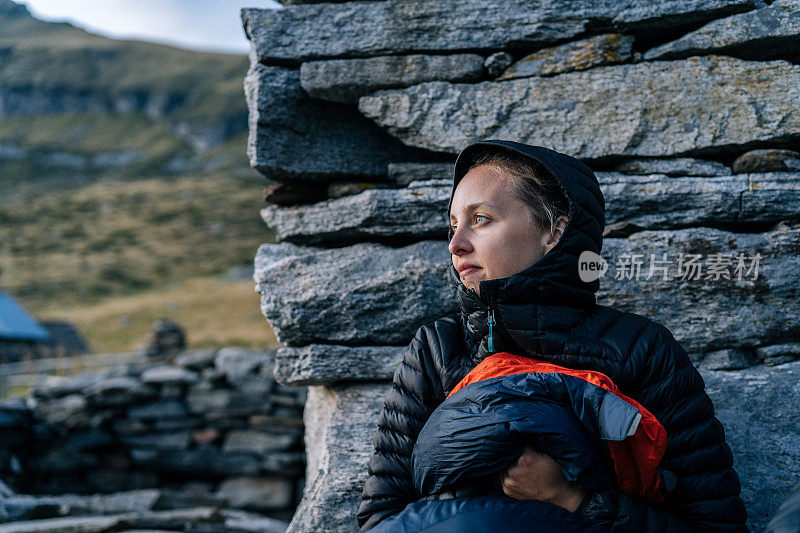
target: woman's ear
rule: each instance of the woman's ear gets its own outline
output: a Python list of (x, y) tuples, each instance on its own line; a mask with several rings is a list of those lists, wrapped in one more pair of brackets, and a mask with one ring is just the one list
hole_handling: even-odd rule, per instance
[(557, 244), (563, 234), (568, 221), (568, 216), (562, 215), (557, 218), (556, 223), (551, 232), (547, 233), (545, 237), (544, 250), (546, 254)]

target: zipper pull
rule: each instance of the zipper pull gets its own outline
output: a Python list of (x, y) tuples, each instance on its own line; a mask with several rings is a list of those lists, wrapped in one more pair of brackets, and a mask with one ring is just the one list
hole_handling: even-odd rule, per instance
[(494, 310), (490, 308), (488, 311), (488, 319), (489, 333), (487, 347), (489, 352), (494, 352), (494, 324), (495, 326)]

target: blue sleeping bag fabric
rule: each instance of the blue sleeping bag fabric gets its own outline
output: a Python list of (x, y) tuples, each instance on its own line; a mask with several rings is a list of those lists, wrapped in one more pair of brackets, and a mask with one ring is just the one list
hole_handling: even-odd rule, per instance
[(440, 500), (423, 500), (410, 504), (400, 513), (385, 519), (370, 531), (376, 533), (579, 533), (607, 533), (606, 529), (560, 507), (544, 502), (532, 500), (517, 500), (502, 494)]
[(588, 490), (616, 486), (616, 475), (606, 440), (623, 440), (634, 432), (641, 417), (637, 409), (609, 391), (576, 377), (558, 373), (522, 373), (492, 378), (470, 384), (449, 397), (435, 409), (420, 432), (412, 452), (412, 474), (415, 487), (422, 496), (436, 495), (471, 481), (479, 482), (489, 474), (501, 471), (516, 461), (522, 453), (526, 442), (551, 456), (561, 467), (566, 479)]

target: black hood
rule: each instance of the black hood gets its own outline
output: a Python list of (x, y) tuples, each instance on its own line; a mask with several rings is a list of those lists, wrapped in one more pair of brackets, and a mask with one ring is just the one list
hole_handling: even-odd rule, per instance
[[(602, 236), (605, 224), (604, 199), (597, 180), (591, 169), (579, 160), (546, 148), (501, 140), (485, 140), (468, 145), (459, 155), (455, 164), (453, 188), (451, 192), (448, 214), (455, 189), (477, 156), (486, 152), (510, 150), (538, 162), (553, 174), (564, 191), (569, 204), (568, 222), (558, 243), (546, 254), (528, 268), (512, 276), (479, 282), (481, 297), (463, 285), (455, 268), (451, 265), (451, 279), (457, 287), (457, 296), (461, 311), (467, 318), (469, 335), (477, 342), (487, 334), (486, 315), (487, 305), (497, 310), (501, 337), (508, 341), (514, 337), (507, 332), (515, 326), (508, 321), (512, 314), (515, 323), (527, 315), (534, 319), (542, 306), (573, 307), (577, 308), (590, 307), (595, 304), (595, 293), (599, 287), (599, 280), (584, 282), (579, 278), (578, 259), (581, 253), (588, 250), (600, 255), (602, 247)], [(503, 350), (502, 342), (498, 347)]]

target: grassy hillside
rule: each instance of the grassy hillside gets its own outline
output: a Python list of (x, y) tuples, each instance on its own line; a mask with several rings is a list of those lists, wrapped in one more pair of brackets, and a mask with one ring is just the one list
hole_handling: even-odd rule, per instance
[(0, 207), (0, 285), (18, 298), (29, 311), (36, 313), (54, 306), (68, 307), (99, 302), (104, 297), (129, 294), (175, 281), (221, 273), (235, 266), (250, 265), (259, 244), (272, 239), (259, 215), (261, 204), (259, 182), (217, 176), (215, 177), (141, 180), (136, 182), (99, 182), (74, 191), (57, 191), (30, 202), (19, 202)]
[(274, 335), (261, 311), (259, 298), (251, 281), (228, 281), (214, 277), (188, 279), (128, 296), (111, 297), (98, 304), (63, 308), (55, 306), (40, 313), (42, 319), (68, 320), (77, 326), (96, 353), (108, 353), (128, 351), (143, 347), (142, 343), (156, 319), (165, 317), (176, 321), (184, 327), (190, 347), (242, 346), (261, 350), (278, 344)]
[(74, 322), (96, 352), (134, 350), (156, 318), (164, 316), (178, 320), (186, 329), (191, 346), (235, 345), (261, 347), (276, 343), (273, 334), (261, 313), (252, 280), (226, 281), (223, 274), (236, 267), (250, 267), (259, 244), (275, 240), (259, 216), (261, 180), (244, 180), (219, 175), (195, 178), (151, 179), (128, 182), (104, 180), (73, 191), (56, 191), (32, 201), (0, 205), (0, 287), (16, 297), (25, 308), (39, 319), (66, 319)]

